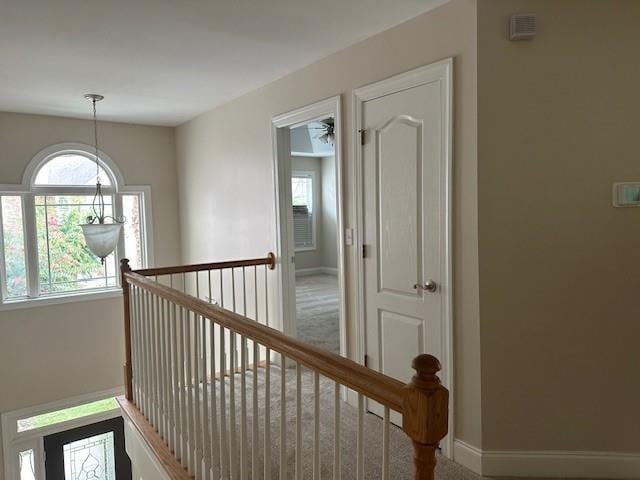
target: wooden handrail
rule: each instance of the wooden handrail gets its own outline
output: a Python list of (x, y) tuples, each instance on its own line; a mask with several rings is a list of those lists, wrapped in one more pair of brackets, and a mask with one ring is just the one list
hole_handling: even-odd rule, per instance
[(275, 267), (275, 254), (269, 253), (267, 257), (242, 260), (237, 260), (209, 263), (162, 267), (151, 268), (135, 270), (134, 272), (143, 276), (155, 276), (202, 271), (252, 266), (267, 265), (272, 271)]
[(405, 383), (399, 381), (363, 366), (349, 359), (286, 335), (279, 331), (194, 297), (158, 283), (134, 272), (123, 273), (126, 282), (142, 288), (175, 304), (214, 321), (224, 327), (258, 343), (299, 363), (388, 407), (402, 413)]

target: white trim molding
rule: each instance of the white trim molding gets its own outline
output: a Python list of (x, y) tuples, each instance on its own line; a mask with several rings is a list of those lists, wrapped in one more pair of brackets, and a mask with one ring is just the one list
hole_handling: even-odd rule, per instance
[(640, 479), (640, 453), (585, 451), (490, 451), (479, 449), (460, 440), (456, 440), (454, 447), (454, 460), (458, 463), (483, 476), (574, 478), (610, 479)]
[(35, 428), (22, 432), (17, 432), (17, 424), (18, 420), (101, 400), (122, 395), (124, 390), (120, 387), (111, 389), (77, 396), (44, 404), (7, 412), (0, 414), (0, 420), (2, 435), (2, 454), (4, 461), (4, 475), (7, 480), (18, 478), (18, 468), (17, 457), (19, 452), (30, 449), (34, 449), (36, 478), (44, 478), (44, 455), (43, 440), (45, 436), (121, 416), (120, 408), (85, 416), (57, 423), (44, 427)]
[(296, 277), (300, 277), (316, 275), (322, 274), (326, 275), (339, 276), (339, 269), (332, 267), (310, 267), (312, 268), (296, 269), (295, 273)]
[(342, 162), (342, 138), (341, 97), (338, 95), (298, 109), (293, 111), (274, 116), (272, 120), (273, 150), (273, 166), (276, 221), (275, 237), (279, 294), (278, 299), (279, 316), (283, 322), (282, 330), (289, 335), (295, 336), (296, 329), (295, 314), (295, 292), (290, 288), (294, 285), (296, 273), (294, 262), (295, 249), (288, 246), (294, 245), (292, 227), (289, 223), (287, 215), (291, 199), (286, 197), (286, 183), (290, 182), (291, 170), (290, 162), (282, 162), (279, 158), (291, 155), (289, 129), (329, 117), (334, 117), (335, 137), (334, 146), (337, 215), (338, 247), (338, 277), (340, 289), (340, 355), (347, 357), (346, 324), (347, 320), (346, 299), (346, 265), (343, 236), (345, 224), (343, 188), (343, 174), (347, 167)]
[(457, 463), (464, 466), (474, 472), (481, 475), (482, 473), (482, 451), (478, 448), (463, 441), (457, 439), (454, 441), (453, 456), (453, 460)]
[(436, 81), (441, 82), (441, 93), (443, 105), (443, 141), (441, 187), (442, 223), (442, 235), (440, 239), (445, 257), (440, 275), (442, 290), (442, 309), (444, 320), (441, 338), (443, 371), (439, 373), (442, 381), (449, 390), (449, 433), (442, 443), (444, 456), (452, 458), (454, 446), (453, 434), (454, 430), (454, 385), (453, 326), (452, 231), (452, 204), (453, 118), (452, 108), (453, 100), (453, 57), (430, 64), (354, 90), (352, 107), (353, 121), (353, 129), (351, 137), (355, 165), (354, 186), (354, 203), (356, 207), (356, 228), (354, 234), (354, 244), (356, 251), (354, 268), (356, 285), (355, 298), (355, 334), (357, 339), (354, 360), (364, 364), (365, 345), (364, 302), (364, 262), (361, 254), (363, 247), (364, 215), (363, 197), (364, 193), (362, 146), (359, 133), (362, 129), (363, 115), (363, 104), (370, 100)]

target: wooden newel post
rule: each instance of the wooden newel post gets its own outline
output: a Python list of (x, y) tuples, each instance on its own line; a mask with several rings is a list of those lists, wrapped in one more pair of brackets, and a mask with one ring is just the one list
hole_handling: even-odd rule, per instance
[(403, 402), (403, 430), (412, 439), (414, 448), (415, 480), (433, 480), (436, 463), (435, 453), (441, 440), (446, 436), (448, 429), (448, 390), (442, 386), (437, 374), (441, 369), (438, 359), (430, 355), (424, 354), (413, 359), (412, 366), (416, 372), (411, 381), (405, 388), (405, 396)]
[(133, 401), (132, 364), (131, 328), (130, 307), (130, 297), (129, 286), (125, 274), (132, 271), (131, 270), (128, 259), (124, 258), (120, 261), (121, 280), (121, 284), (123, 292), (124, 310), (124, 323), (125, 345), (125, 355), (126, 357), (124, 367), (125, 393), (125, 396), (128, 401)]

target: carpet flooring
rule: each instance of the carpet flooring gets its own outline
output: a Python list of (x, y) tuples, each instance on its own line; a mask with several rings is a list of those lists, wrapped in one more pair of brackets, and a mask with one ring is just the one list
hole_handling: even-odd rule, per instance
[(321, 274), (296, 277), (296, 307), (297, 335), (299, 339), (312, 344), (339, 354), (340, 349), (339, 340), (339, 295), (338, 280), (336, 276)]

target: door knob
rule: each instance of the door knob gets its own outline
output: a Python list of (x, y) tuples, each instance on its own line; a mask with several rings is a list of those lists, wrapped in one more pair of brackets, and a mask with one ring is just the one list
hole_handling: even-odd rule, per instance
[(413, 288), (415, 289), (419, 289), (427, 291), (431, 293), (432, 293), (436, 291), (438, 287), (436, 282), (432, 280), (429, 280), (424, 283), (424, 285), (418, 284), (414, 284)]

